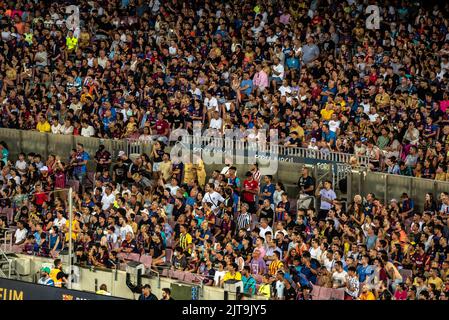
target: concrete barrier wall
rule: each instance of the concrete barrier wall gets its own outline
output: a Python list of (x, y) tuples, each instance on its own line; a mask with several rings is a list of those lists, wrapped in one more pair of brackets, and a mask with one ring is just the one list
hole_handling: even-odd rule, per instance
[[(138, 299), (138, 294), (133, 294), (126, 284), (126, 272), (121, 270), (117, 271), (117, 280), (115, 277), (115, 270), (96, 270), (92, 271), (88, 268), (80, 268), (80, 282), (73, 285), (73, 289), (91, 292), (95, 292), (95, 283), (99, 286), (103, 283), (107, 285), (108, 291), (114, 296), (130, 299)], [(52, 264), (53, 260), (43, 257), (32, 256), (17, 254), (20, 259), (30, 261), (30, 274), (22, 277), (23, 281), (33, 282), (33, 275), (37, 274), (41, 268), (43, 264)], [(149, 278), (145, 276), (141, 279), (143, 284), (150, 284), (153, 292), (159, 299), (162, 295), (162, 288), (171, 288), (173, 283), (180, 283), (177, 280), (164, 277), (160, 277), (159, 281), (157, 277)], [(202, 296), (200, 295), (199, 300), (224, 300), (224, 290), (221, 288), (204, 286)], [(229, 300), (236, 300), (235, 293), (230, 292), (228, 295)], [(65, 266), (65, 271), (67, 270), (67, 266)]]

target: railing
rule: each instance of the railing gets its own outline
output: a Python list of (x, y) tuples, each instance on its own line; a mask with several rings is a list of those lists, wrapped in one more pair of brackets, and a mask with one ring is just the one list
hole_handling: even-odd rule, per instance
[(5, 274), (3, 271), (3, 264), (0, 264), (0, 276), (10, 279), (11, 278), (12, 266), (12, 259), (9, 258), (0, 246), (0, 261), (2, 260), (8, 264), (8, 274)]
[[(351, 200), (354, 194), (365, 194), (371, 191), (385, 201), (393, 197), (399, 199), (403, 192), (407, 192), (415, 201), (415, 205), (423, 206), (422, 198), (426, 192), (436, 193), (449, 190), (449, 182), (444, 182), (433, 180), (366, 171), (369, 161), (367, 156), (360, 156), (356, 157), (362, 170), (348, 172), (348, 164), (355, 156), (350, 154), (335, 152), (324, 154), (319, 151), (303, 148), (293, 148), (263, 143), (259, 144), (232, 139), (224, 139), (219, 137), (195, 136), (183, 136), (179, 138), (185, 147), (194, 148), (217, 147), (240, 152), (244, 150), (258, 150), (272, 154), (278, 155), (277, 159), (287, 165), (281, 170), (295, 170), (295, 174), (289, 175), (287, 183), (296, 183), (299, 174), (300, 164), (305, 164), (309, 158), (320, 162), (334, 165), (334, 174), (337, 178), (334, 182), (348, 176), (348, 200)], [(0, 140), (6, 141), (9, 146), (10, 158), (13, 159), (20, 152), (36, 152), (42, 154), (45, 158), (48, 154), (55, 153), (65, 159), (77, 142), (82, 142), (92, 158), (101, 143), (114, 155), (122, 150), (130, 154), (135, 153), (139, 154), (143, 152), (150, 153), (153, 142), (149, 141), (129, 140), (117, 140), (90, 138), (39, 133), (40, 132), (0, 128)], [(291, 165), (298, 165), (297, 169), (292, 168)], [(296, 161), (288, 161), (292, 159)]]
[[(295, 162), (293, 158), (322, 160), (328, 162), (348, 164), (355, 158), (357, 161), (357, 165), (363, 168), (367, 168), (369, 164), (369, 157), (365, 156), (357, 156), (353, 154), (337, 152), (331, 152), (325, 153), (319, 150), (297, 147), (289, 147), (281, 145), (270, 144), (265, 141), (244, 141), (237, 139), (232, 139), (213, 136), (195, 136), (197, 135), (181, 136), (179, 141), (172, 141), (173, 146), (177, 142), (181, 143), (184, 148), (202, 149), (203, 150), (210, 148), (224, 153), (232, 151), (231, 155), (244, 156), (246, 152), (250, 154), (255, 154), (255, 152), (263, 153), (267, 153), (274, 159), (282, 161), (290, 161)], [(151, 151), (152, 141), (143, 141), (136, 139), (128, 139), (128, 153), (140, 154)]]
[(368, 193), (374, 193), (376, 197), (382, 200), (385, 205), (393, 198), (400, 200), (403, 193), (407, 193), (409, 197), (414, 200), (415, 208), (423, 209), (425, 197), (425, 193), (432, 193), (435, 200), (438, 200), (438, 194), (442, 192), (448, 192), (449, 188), (449, 182), (413, 177), (389, 174), (385, 173), (353, 171), (348, 176), (347, 190), (348, 197), (348, 201), (352, 201), (354, 195), (358, 194), (365, 195)]

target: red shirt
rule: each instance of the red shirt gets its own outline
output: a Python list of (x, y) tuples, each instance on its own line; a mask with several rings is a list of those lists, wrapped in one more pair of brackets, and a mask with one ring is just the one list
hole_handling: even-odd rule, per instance
[[(259, 185), (259, 183), (255, 180), (253, 179), (252, 181), (246, 180), (244, 180), (243, 187), (247, 189), (256, 191), (258, 189)], [(249, 203), (255, 202), (255, 194), (248, 192), (244, 191), (243, 194), (243, 198), (245, 202), (251, 202)]]
[(158, 135), (165, 135), (165, 131), (169, 128), (169, 123), (164, 119), (162, 120), (157, 120), (155, 124), (156, 131)]
[(41, 206), (46, 200), (47, 202), (47, 197), (46, 193), (42, 193), (44, 192), (40, 193), (35, 193), (35, 201), (36, 205), (37, 205)]

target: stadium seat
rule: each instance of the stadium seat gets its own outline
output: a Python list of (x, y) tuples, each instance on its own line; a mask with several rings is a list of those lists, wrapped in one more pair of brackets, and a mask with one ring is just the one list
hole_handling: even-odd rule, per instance
[(144, 263), (145, 268), (150, 269), (152, 265), (152, 257), (148, 255), (142, 255), (141, 254), (139, 262), (140, 261), (143, 265)]
[(173, 278), (177, 279), (181, 281), (184, 281), (185, 276), (185, 272), (184, 271), (180, 271), (176, 270), (173, 273)]
[(168, 248), (166, 248), (166, 262), (169, 263), (170, 263), (172, 258), (173, 252), (173, 250)]

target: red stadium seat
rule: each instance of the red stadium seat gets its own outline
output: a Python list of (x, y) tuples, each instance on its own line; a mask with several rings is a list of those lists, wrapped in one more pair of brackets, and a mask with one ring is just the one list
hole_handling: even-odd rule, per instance
[(140, 261), (143, 265), (144, 263), (145, 268), (146, 268), (150, 269), (152, 265), (152, 257), (148, 255), (142, 255), (141, 254), (139, 262)]

